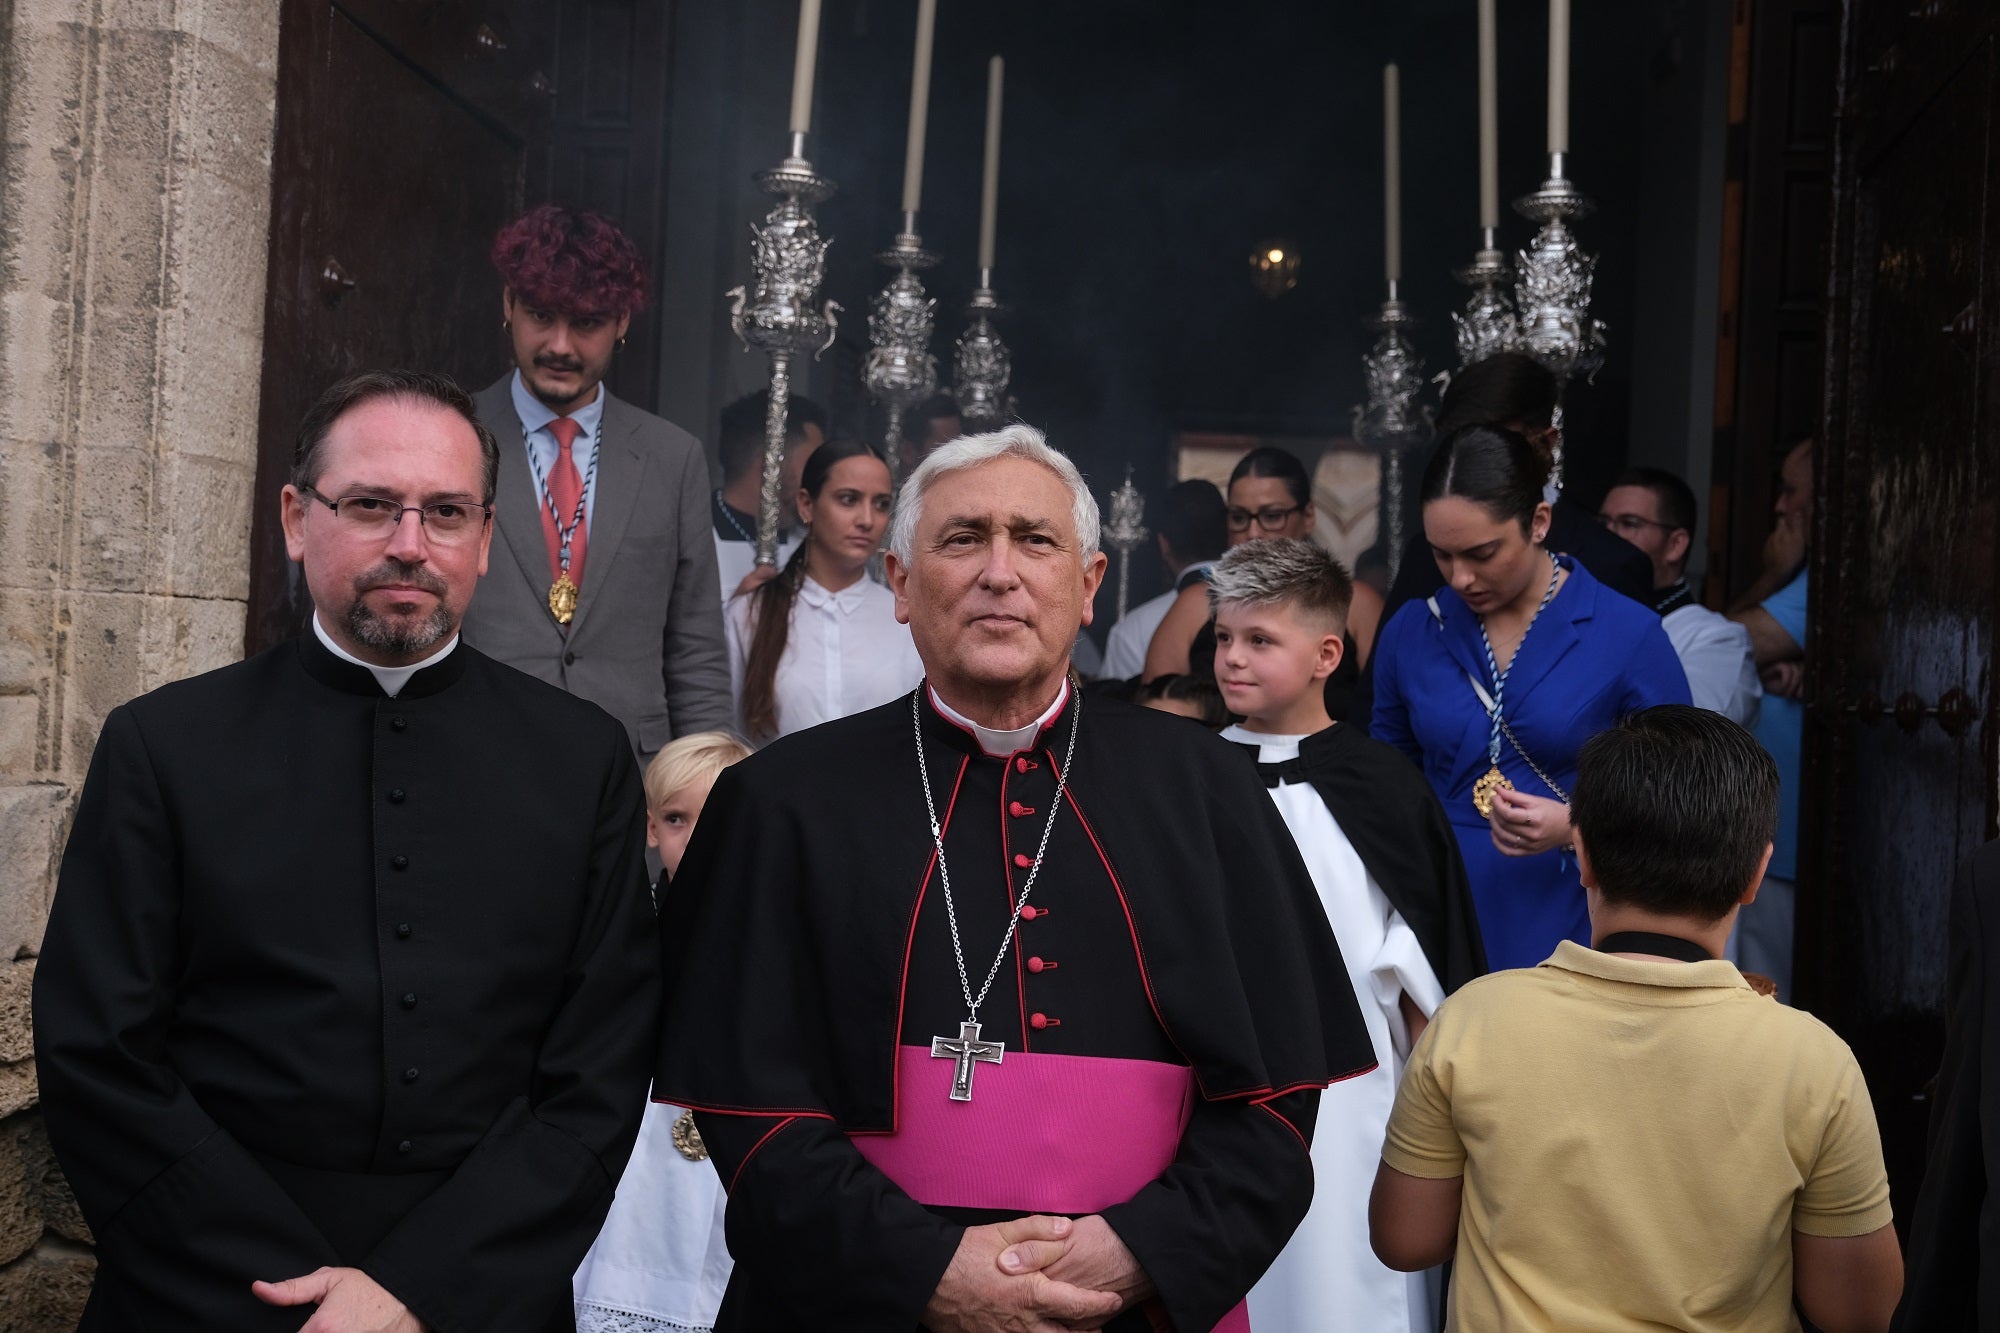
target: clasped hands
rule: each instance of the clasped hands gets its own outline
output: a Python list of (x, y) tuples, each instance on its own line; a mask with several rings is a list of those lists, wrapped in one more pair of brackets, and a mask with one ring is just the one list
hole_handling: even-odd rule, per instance
[(968, 1228), (924, 1313), (923, 1325), (936, 1333), (1057, 1333), (1100, 1328), (1120, 1312), (1154, 1295), (1153, 1283), (1104, 1218), (1094, 1215), (1075, 1220), (1057, 1216), (1033, 1215), (998, 1224)]
[(277, 1282), (253, 1282), (252, 1293), (266, 1304), (276, 1306), (318, 1305), (298, 1333), (425, 1333), (424, 1325), (398, 1300), (360, 1269), (323, 1267), (309, 1274)]

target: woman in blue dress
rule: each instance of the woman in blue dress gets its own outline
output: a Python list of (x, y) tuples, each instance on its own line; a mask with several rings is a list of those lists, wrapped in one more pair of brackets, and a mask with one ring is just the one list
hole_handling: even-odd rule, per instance
[(1604, 587), (1576, 562), (1544, 547), (1552, 510), (1542, 497), (1549, 465), (1525, 438), (1509, 430), (1470, 425), (1444, 439), (1426, 472), (1421, 489), (1425, 535), (1447, 585), (1434, 598), (1406, 603), (1383, 630), (1375, 655), (1376, 695), (1371, 731), (1418, 762), (1441, 799), (1460, 843), (1491, 968), (1539, 965), (1565, 937), (1588, 945), (1590, 934), (1567, 813), (1577, 754), (1586, 740), (1638, 708), (1691, 701), (1685, 675), (1658, 618), (1650, 609)]

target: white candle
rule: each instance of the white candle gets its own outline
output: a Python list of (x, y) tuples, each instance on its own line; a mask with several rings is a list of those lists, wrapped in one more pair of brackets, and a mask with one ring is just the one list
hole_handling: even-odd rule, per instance
[(1480, 227), (1491, 232), (1499, 227), (1498, 143), (1497, 122), (1497, 36), (1494, 0), (1478, 0), (1478, 84), (1479, 106)]
[(1397, 64), (1391, 63), (1384, 67), (1383, 78), (1384, 115), (1385, 229), (1385, 266), (1387, 280), (1392, 284), (1400, 280), (1400, 168), (1399, 73)]
[(911, 88), (902, 207), (904, 213), (915, 213), (920, 209), (936, 8), (936, 0), (919, 0), (915, 53)]
[(820, 21), (821, 0), (800, 0), (799, 29), (796, 50), (789, 127), (793, 135), (809, 134)]
[(1548, 153), (1568, 153), (1569, 126), (1570, 0), (1550, 0), (1548, 94)]
[(995, 248), (1004, 69), (1004, 59), (997, 55), (990, 58), (979, 242), (979, 266), (983, 274), (995, 267)]

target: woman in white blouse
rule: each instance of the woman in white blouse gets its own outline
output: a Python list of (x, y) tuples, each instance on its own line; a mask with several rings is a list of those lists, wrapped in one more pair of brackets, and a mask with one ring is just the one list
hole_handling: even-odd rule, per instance
[(808, 533), (779, 574), (755, 590), (733, 598), (726, 611), (732, 671), (742, 732), (756, 744), (886, 703), (916, 687), (924, 674), (907, 627), (895, 621), (893, 595), (867, 577), (867, 565), (886, 535), (892, 500), (890, 473), (882, 457), (870, 444), (836, 439), (815, 449), (805, 465), (795, 503)]

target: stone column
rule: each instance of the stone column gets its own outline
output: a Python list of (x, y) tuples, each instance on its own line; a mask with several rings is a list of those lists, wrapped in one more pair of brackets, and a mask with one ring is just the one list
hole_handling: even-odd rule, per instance
[(38, 1119), (28, 1011), (29, 988), (73, 803), (106, 712), (133, 695), (241, 655), (247, 587), (276, 84), (278, 0), (0, 0), (0, 1118), (0, 1316), (10, 1328), (73, 1328), (92, 1267), (87, 1232), (55, 1169)]

